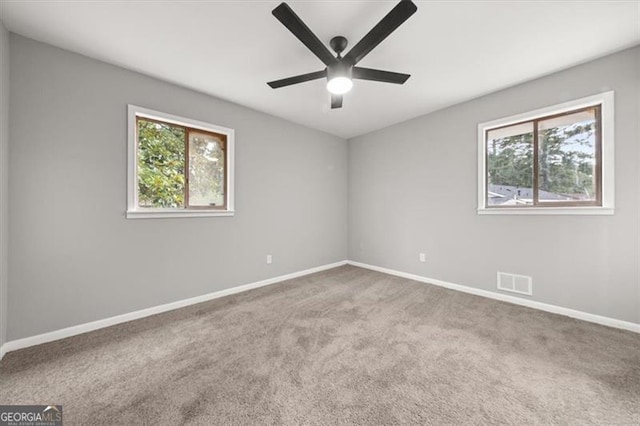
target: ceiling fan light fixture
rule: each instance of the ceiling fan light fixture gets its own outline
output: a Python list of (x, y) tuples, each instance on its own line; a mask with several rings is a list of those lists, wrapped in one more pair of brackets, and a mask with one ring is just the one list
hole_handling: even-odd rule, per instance
[(353, 87), (353, 83), (351, 79), (347, 77), (343, 76), (337, 76), (328, 81), (327, 86), (327, 90), (331, 93), (337, 95), (341, 95), (346, 93), (350, 91)]
[(337, 62), (327, 67), (327, 90), (334, 95), (341, 95), (350, 91), (353, 87), (352, 74), (352, 67), (348, 64), (341, 62)]

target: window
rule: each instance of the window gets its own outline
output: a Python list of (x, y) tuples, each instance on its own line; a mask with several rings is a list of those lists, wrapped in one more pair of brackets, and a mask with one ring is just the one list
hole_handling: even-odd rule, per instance
[(478, 182), (479, 214), (613, 214), (613, 91), (535, 111), (478, 125), (478, 151), (479, 177)]
[(226, 216), (233, 215), (233, 162), (234, 130), (129, 105), (129, 150), (128, 201), (127, 218)]

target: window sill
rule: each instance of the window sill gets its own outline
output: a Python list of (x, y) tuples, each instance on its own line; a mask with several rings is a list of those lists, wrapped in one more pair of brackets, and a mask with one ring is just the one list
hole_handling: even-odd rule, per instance
[(182, 209), (178, 210), (130, 210), (126, 212), (126, 219), (142, 219), (165, 218), (182, 218), (205, 217), (217, 217), (234, 216), (235, 211), (231, 210), (185, 210)]
[(517, 208), (481, 208), (477, 209), (478, 215), (614, 215), (614, 208), (606, 207), (521, 207)]

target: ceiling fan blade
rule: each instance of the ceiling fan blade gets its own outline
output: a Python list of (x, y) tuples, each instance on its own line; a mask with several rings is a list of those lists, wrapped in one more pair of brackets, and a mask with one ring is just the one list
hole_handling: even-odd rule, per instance
[(417, 6), (410, 0), (402, 0), (368, 33), (348, 52), (344, 59), (354, 65), (364, 58), (367, 54), (379, 44), (411, 16), (416, 12)]
[(267, 83), (270, 87), (274, 89), (283, 87), (295, 84), (313, 80), (322, 78), (326, 77), (326, 70), (319, 71), (300, 75), (269, 82)]
[(342, 106), (343, 101), (343, 97), (342, 95), (338, 95), (332, 94), (331, 97), (331, 109), (335, 109), (343, 107)]
[(273, 15), (288, 29), (310, 50), (326, 65), (330, 65), (337, 60), (329, 50), (287, 4), (283, 2), (272, 11)]
[(368, 80), (381, 82), (399, 84), (403, 84), (411, 76), (407, 74), (393, 72), (359, 67), (358, 67), (353, 67), (352, 74), (352, 78), (357, 79)]

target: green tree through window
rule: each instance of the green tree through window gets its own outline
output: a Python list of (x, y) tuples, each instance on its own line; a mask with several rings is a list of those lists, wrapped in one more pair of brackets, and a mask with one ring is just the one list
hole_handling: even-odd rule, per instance
[[(488, 130), (486, 140), (487, 172), (487, 205), (519, 206), (540, 203), (596, 203), (599, 197), (597, 183), (598, 179), (596, 166), (599, 161), (598, 130), (598, 106)], [(537, 174), (537, 183), (533, 180)], [(537, 133), (537, 140), (533, 139)]]
[(185, 189), (185, 131), (183, 127), (138, 118), (138, 202), (141, 207), (172, 208), (179, 208), (184, 207)]

